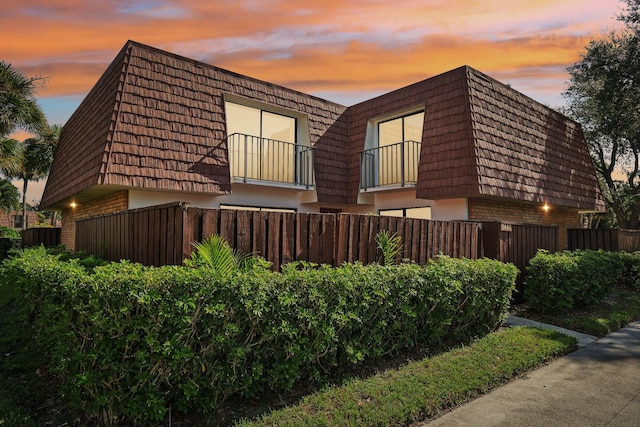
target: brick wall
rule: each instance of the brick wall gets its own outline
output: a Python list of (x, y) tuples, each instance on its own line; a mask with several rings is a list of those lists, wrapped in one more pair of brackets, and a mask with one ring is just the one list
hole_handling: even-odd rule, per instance
[(545, 212), (541, 205), (522, 203), (517, 203), (492, 199), (469, 199), (468, 204), (469, 216), (469, 220), (474, 221), (500, 221), (527, 224), (550, 225), (555, 225), (559, 227), (558, 234), (558, 249), (567, 249), (568, 245), (567, 234), (567, 228), (579, 228), (580, 224), (578, 211), (574, 209), (559, 208), (551, 206), (549, 210)]
[(128, 191), (121, 191), (73, 208), (63, 209), (62, 215), (61, 244), (66, 246), (70, 250), (75, 250), (76, 224), (77, 220), (97, 215), (108, 213), (124, 211), (128, 210)]
[[(22, 211), (12, 211), (6, 214), (0, 214), (0, 225), (5, 227), (14, 228), (14, 216), (17, 215), (22, 216)], [(27, 226), (31, 226), (37, 222), (37, 213), (33, 211), (27, 211)]]

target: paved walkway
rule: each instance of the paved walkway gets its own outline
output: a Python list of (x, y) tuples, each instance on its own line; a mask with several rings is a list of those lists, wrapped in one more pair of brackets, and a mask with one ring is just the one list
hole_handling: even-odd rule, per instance
[(640, 320), (616, 332), (610, 334), (570, 354), (525, 375), (424, 425), (433, 426), (626, 426), (640, 426)]

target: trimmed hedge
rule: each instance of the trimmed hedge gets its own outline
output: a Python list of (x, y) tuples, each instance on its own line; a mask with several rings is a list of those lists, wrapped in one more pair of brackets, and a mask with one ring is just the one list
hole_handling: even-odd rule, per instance
[(64, 261), (42, 248), (28, 249), (4, 264), (4, 281), (18, 283), (35, 320), (34, 325), (42, 350), (51, 355), (51, 370), (61, 379), (62, 391), (82, 412), (104, 424), (127, 423), (143, 424), (164, 419), (170, 410), (184, 412), (193, 411), (214, 414), (220, 402), (232, 395), (250, 397), (268, 391), (288, 390), (298, 381), (328, 382), (333, 375), (348, 372), (353, 366), (418, 345), (435, 346), (454, 339), (458, 342), (488, 333), (501, 322), (514, 287), (517, 269), (512, 265), (486, 259), (475, 261), (442, 257), (424, 267), (413, 264), (393, 266), (346, 264), (339, 268), (297, 262), (284, 266), (282, 273), (273, 273), (258, 265), (250, 271), (222, 279), (209, 269), (172, 266), (154, 268), (126, 262), (103, 265), (83, 264), (77, 258)]
[(575, 307), (594, 305), (602, 301), (613, 286), (626, 285), (636, 286), (635, 274), (640, 265), (640, 257), (636, 254), (631, 254), (623, 252), (615, 252), (587, 250), (565, 251), (553, 253), (543, 250), (539, 250), (535, 257), (530, 260), (526, 270), (527, 275), (524, 296), (532, 308), (543, 313), (564, 313)]

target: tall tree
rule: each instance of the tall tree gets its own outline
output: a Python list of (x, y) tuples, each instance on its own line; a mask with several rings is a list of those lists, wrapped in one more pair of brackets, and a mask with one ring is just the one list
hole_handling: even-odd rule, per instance
[(23, 182), (22, 205), (23, 229), (27, 227), (26, 215), (27, 217), (27, 204), (26, 197), (29, 181), (37, 181), (47, 176), (52, 166), (54, 151), (60, 136), (61, 128), (56, 125), (44, 129), (46, 130), (36, 137), (29, 138), (22, 142), (22, 151), (21, 162), (16, 172), (11, 174), (9, 170), (4, 170), (4, 173), (11, 178), (21, 179)]
[(35, 93), (38, 87), (44, 84), (45, 79), (41, 77), (28, 77), (23, 74), (4, 61), (0, 61), (0, 137), (4, 138), (17, 129), (22, 129), (29, 132), (35, 133), (39, 133), (44, 131), (46, 127), (46, 119), (41, 109), (35, 99)]
[(16, 174), (22, 163), (22, 148), (20, 142), (12, 138), (0, 138), (0, 171), (4, 171), (8, 175)]
[(568, 102), (567, 112), (582, 124), (603, 193), (615, 224), (621, 228), (640, 229), (640, 32), (635, 24), (640, 0), (627, 0), (628, 6), (625, 13), (618, 18), (627, 24), (623, 30), (611, 32), (605, 36), (591, 41), (581, 56), (580, 61), (569, 67), (570, 85), (564, 94)]
[(2, 210), (5, 215), (12, 211), (14, 211), (18, 208), (19, 204), (19, 194), (18, 190), (9, 180), (5, 179), (0, 179), (0, 210)]

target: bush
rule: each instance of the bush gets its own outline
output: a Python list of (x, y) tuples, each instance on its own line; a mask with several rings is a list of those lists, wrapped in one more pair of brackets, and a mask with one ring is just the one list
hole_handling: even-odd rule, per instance
[(250, 269), (221, 276), (209, 267), (146, 267), (128, 262), (113, 263), (86, 269), (78, 259), (61, 260), (62, 254), (50, 254), (43, 248), (25, 250), (21, 256), (4, 262), (4, 282), (17, 281), (31, 310), (41, 349), (51, 355), (51, 369), (61, 380), (62, 392), (87, 414), (104, 424), (147, 423), (162, 420), (170, 410), (215, 413), (218, 404), (231, 395), (251, 397), (264, 392), (289, 390), (298, 381), (328, 382), (334, 375), (349, 372), (353, 366), (418, 345), (434, 347), (455, 338), (457, 342), (484, 335), (500, 323), (515, 284), (516, 267), (491, 260), (461, 260), (442, 257), (424, 267), (409, 263), (393, 266), (346, 264), (338, 268), (298, 262), (284, 266), (282, 273), (270, 272), (260, 262)]
[(21, 239), (21, 234), (20, 232), (15, 230), (15, 229), (4, 226), (0, 226), (0, 238), (19, 239)]
[(638, 267), (640, 259), (636, 256), (622, 252), (614, 252), (586, 250), (566, 251), (551, 254), (541, 249), (529, 262), (524, 296), (532, 308), (543, 313), (564, 313), (575, 307), (594, 305), (602, 301), (613, 286), (628, 284), (634, 270), (640, 271)]

